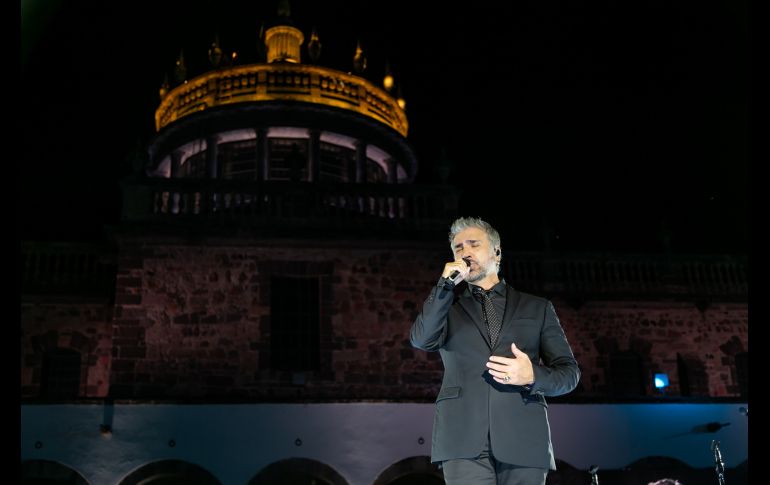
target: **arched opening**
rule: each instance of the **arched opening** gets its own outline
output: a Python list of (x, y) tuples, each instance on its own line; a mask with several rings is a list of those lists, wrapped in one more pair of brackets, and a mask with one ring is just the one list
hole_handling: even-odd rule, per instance
[(178, 460), (164, 460), (145, 465), (131, 473), (119, 483), (122, 485), (220, 485), (220, 482), (209, 472), (200, 466), (190, 463)]
[(687, 464), (675, 458), (663, 456), (649, 456), (631, 463), (624, 472), (624, 476), (634, 479), (638, 483), (648, 484), (665, 479), (669, 479), (678, 481), (684, 484), (704, 483), (708, 483), (712, 480), (716, 481), (716, 477), (711, 470), (702, 470), (694, 469)]
[(291, 458), (272, 463), (264, 468), (247, 483), (251, 485), (347, 485), (347, 481), (337, 472), (329, 466), (314, 460), (302, 458)]
[(404, 459), (391, 465), (380, 474), (372, 485), (443, 485), (444, 481), (442, 472), (437, 466), (431, 463), (429, 456), (417, 456)]
[(55, 461), (45, 460), (29, 460), (21, 463), (20, 483), (23, 485), (88, 485), (88, 481), (75, 470)]

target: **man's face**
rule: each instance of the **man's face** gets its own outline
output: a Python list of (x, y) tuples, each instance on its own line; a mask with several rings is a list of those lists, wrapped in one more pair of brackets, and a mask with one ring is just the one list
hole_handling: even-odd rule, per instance
[(455, 260), (463, 259), (470, 263), (470, 271), (469, 275), (465, 280), (472, 283), (482, 280), (488, 275), (497, 273), (497, 261), (495, 250), (491, 245), (486, 232), (479, 228), (471, 227), (460, 232), (453, 238), (453, 248)]

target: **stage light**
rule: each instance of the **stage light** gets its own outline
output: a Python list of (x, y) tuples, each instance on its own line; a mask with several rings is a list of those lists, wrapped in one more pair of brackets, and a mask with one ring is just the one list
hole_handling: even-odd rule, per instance
[(669, 379), (666, 373), (658, 373), (654, 375), (654, 384), (656, 389), (663, 389), (669, 386)]

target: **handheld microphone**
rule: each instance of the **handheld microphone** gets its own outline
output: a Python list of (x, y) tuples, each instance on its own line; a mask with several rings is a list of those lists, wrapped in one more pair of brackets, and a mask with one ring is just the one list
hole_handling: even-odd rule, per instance
[[(461, 272), (458, 270), (454, 270), (447, 278), (445, 285), (446, 288), (451, 289), (455, 287), (455, 285), (461, 281)], [(464, 258), (463, 260), (469, 268), (470, 266), (470, 262)]]

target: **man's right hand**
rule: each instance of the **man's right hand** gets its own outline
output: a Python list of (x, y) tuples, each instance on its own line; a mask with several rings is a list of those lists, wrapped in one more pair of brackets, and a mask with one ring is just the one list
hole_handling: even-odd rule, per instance
[(465, 279), (468, 275), (470, 271), (470, 268), (466, 261), (459, 259), (459, 260), (447, 263), (445, 265), (442, 275), (442, 277), (451, 279), (451, 275), (458, 271), (460, 273), (452, 280), (456, 284)]

